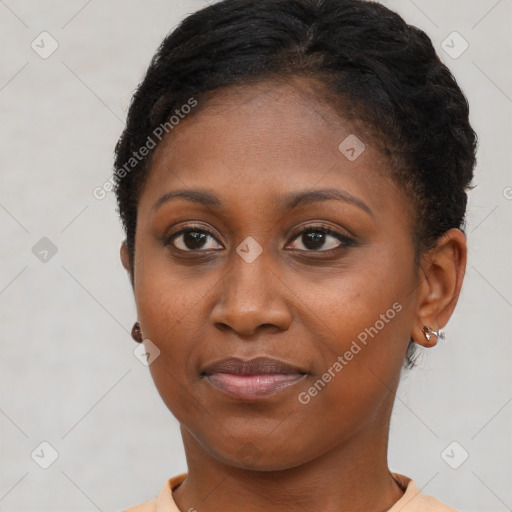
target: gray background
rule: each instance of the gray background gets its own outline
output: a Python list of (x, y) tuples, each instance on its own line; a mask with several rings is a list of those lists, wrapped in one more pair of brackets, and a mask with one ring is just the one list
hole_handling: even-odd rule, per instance
[[(178, 424), (160, 400), (147, 370), (132, 353), (135, 346), (128, 333), (136, 316), (131, 287), (117, 255), (123, 237), (112, 193), (100, 202), (91, 193), (111, 175), (113, 147), (121, 131), (130, 97), (160, 40), (185, 16), (206, 4), (202, 1), (71, 0), (59, 1), (0, 0), (0, 133), (1, 155), (0, 218), (0, 341), (0, 511), (114, 511), (156, 496), (166, 479), (187, 469)], [(390, 441), (390, 468), (412, 477), (423, 491), (464, 511), (512, 511), (511, 364), (512, 273), (510, 266), (512, 219), (512, 175), (510, 165), (512, 104), (511, 57), (512, 0), (446, 1), (398, 0), (386, 2), (410, 22), (425, 30), (469, 97), (472, 121), (480, 139), (478, 166), (468, 214), (469, 265), (460, 303), (446, 330), (448, 343), (424, 353), (419, 368), (404, 376), (397, 395)], [(45, 236), (58, 248), (41, 262), (32, 249)], [(58, 43), (58, 49), (45, 60), (31, 48), (32, 40), (40, 52), (50, 50), (51, 41), (39, 35), (47, 30)], [(455, 59), (442, 49), (443, 40), (458, 54), (464, 41), (448, 36), (456, 30), (470, 47)], [(58, 451), (58, 458), (46, 471), (36, 463), (50, 462), (51, 450), (38, 446), (45, 440)], [(456, 469), (448, 466), (460, 464), (466, 450), (470, 457)], [(452, 441), (459, 443), (443, 452)]]

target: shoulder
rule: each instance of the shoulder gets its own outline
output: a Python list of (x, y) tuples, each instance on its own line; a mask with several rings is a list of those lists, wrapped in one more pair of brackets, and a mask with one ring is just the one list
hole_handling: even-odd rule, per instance
[(153, 499), (145, 502), (136, 506), (123, 510), (122, 512), (155, 512), (157, 511), (156, 504), (156, 498)]
[(416, 484), (413, 480), (401, 474), (393, 473), (393, 477), (402, 487), (405, 491), (401, 499), (393, 505), (393, 507), (387, 512), (457, 512), (456, 510), (442, 503), (435, 498), (431, 496), (421, 493)]
[(121, 512), (180, 512), (176, 505), (173, 498), (173, 492), (183, 481), (186, 477), (188, 473), (183, 473), (169, 479), (164, 485), (159, 495), (156, 497), (150, 500), (130, 508), (124, 510)]

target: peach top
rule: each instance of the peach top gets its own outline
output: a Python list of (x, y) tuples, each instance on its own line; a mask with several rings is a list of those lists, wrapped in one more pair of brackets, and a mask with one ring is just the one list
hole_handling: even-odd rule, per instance
[[(390, 508), (388, 512), (457, 512), (457, 511), (443, 504), (433, 497), (421, 493), (413, 480), (405, 476), (396, 473), (392, 473), (393, 476), (405, 491), (403, 496)], [(183, 481), (186, 477), (188, 473), (183, 473), (168, 479), (158, 497), (137, 506), (127, 509), (122, 512), (188, 512), (179, 510), (173, 498), (173, 490), (177, 488)]]

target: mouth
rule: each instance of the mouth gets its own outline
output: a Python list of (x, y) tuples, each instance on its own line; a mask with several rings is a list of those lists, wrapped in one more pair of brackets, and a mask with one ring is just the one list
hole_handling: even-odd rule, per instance
[(212, 364), (208, 366), (201, 372), (201, 376), (217, 390), (233, 398), (240, 400), (256, 400), (266, 398), (294, 385), (306, 378), (309, 373), (303, 369), (276, 359), (259, 357), (246, 361), (236, 358), (228, 358)]

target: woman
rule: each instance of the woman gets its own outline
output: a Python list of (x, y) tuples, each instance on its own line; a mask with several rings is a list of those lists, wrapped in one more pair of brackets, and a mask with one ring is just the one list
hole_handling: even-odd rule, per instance
[(360, 0), (223, 0), (188, 17), (162, 43), (132, 101), (125, 130), (116, 147), (115, 190), (126, 236), (120, 256), (132, 282), (138, 317), (131, 335), (139, 342), (160, 395), (181, 426), (189, 472), (170, 478), (157, 498), (128, 510), (132, 512), (264, 510), (295, 511), (442, 511), (454, 510), (419, 492), (414, 480), (388, 469), (387, 448), (390, 418), (401, 369), (413, 366), (415, 345), (431, 347), (444, 337), (443, 330), (457, 304), (466, 265), (465, 209), (475, 161), (476, 136), (468, 121), (468, 103), (448, 69), (439, 60), (428, 37), (382, 5)]

